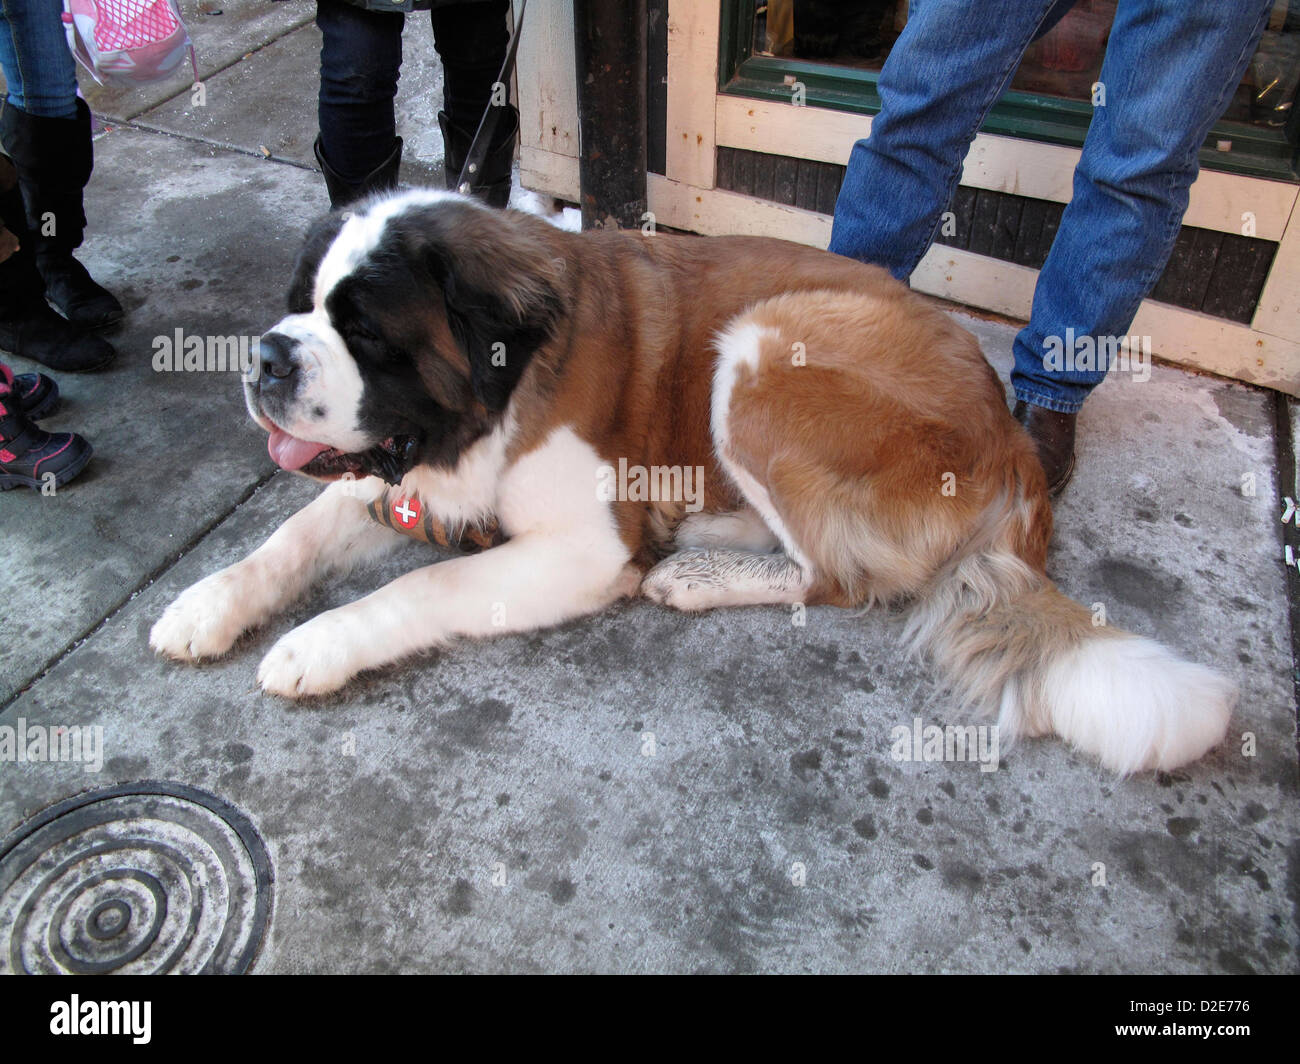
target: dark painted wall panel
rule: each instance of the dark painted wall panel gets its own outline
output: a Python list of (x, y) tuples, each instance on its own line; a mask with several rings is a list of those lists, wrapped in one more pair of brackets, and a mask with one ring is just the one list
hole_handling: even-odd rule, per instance
[(812, 210), (817, 210), (818, 200), (818, 183), (820, 172), (820, 164), (810, 160), (798, 160), (795, 205), (803, 209)]
[(774, 188), (773, 197), (776, 202), (788, 205), (795, 205), (796, 199), (798, 160), (782, 157), (777, 157), (774, 168)]
[(975, 188), (959, 187), (949, 208), (953, 216), (953, 232), (949, 235), (944, 235), (942, 223), (936, 240), (949, 246), (965, 249), (969, 246), (977, 197)]
[(843, 176), (844, 168), (828, 163), (818, 163), (819, 171), (817, 209), (820, 213), (833, 215)]
[(979, 190), (976, 195), (975, 205), (971, 225), (971, 233), (966, 247), (971, 252), (992, 257), (996, 239), (998, 203), (997, 198)]
[(666, 170), (667, 82), (668, 0), (647, 0), (647, 170), (662, 175)]
[(728, 190), (733, 189), (734, 183), (733, 171), (735, 156), (735, 149), (719, 147), (716, 152), (716, 168), (715, 183), (718, 188)]

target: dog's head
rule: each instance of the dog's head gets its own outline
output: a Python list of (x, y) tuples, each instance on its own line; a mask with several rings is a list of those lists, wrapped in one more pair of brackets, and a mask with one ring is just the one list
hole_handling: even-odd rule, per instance
[(278, 465), (323, 480), (376, 474), (395, 484), (416, 463), (453, 466), (464, 449), (495, 426), (535, 353), (551, 336), (562, 310), (559, 281), (564, 265), (554, 253), (545, 223), (527, 216), (491, 210), (460, 195), (425, 190), (386, 196), (327, 216), (312, 226), (296, 265), (288, 299), (290, 313), (260, 339), (260, 374), (244, 384), (251, 417), (270, 434), (268, 450)]

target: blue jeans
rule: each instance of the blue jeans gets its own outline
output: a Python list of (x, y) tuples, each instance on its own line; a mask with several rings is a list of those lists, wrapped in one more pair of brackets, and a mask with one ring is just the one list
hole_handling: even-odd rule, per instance
[(77, 89), (75, 63), (68, 45), (61, 17), (63, 10), (61, 0), (0, 0), (0, 61), (8, 86), (8, 102), (34, 116), (60, 118), (76, 117)]
[[(1030, 320), (1015, 340), (1012, 380), (1016, 398), (1059, 412), (1076, 412), (1107, 370), (1049, 369), (1044, 365), (1048, 338), (1084, 337), (1122, 337), (1168, 261), (1198, 168), (1198, 152), (1211, 127), (1226, 108), (1264, 29), (1273, 0), (1119, 0), (1100, 76), (1106, 102), (1095, 109), (1073, 180), (1073, 194), (1036, 284)], [(913, 0), (907, 24), (880, 73), (881, 110), (867, 139), (855, 143), (836, 207), (830, 250), (885, 266), (898, 278), (907, 279), (929, 247), (958, 185), (964, 156), (987, 113), (1008, 85), (1027, 46), (1071, 6), (1074, 0)]]

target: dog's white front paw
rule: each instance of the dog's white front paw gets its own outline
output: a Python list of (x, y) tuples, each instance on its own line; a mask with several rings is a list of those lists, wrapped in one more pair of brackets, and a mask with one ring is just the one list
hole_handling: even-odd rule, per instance
[(338, 625), (329, 614), (324, 614), (294, 629), (279, 639), (263, 659), (258, 669), (257, 682), (266, 692), (293, 699), (331, 693), (346, 684), (358, 670), (349, 665), (346, 639), (339, 636)]
[(151, 630), (149, 644), (156, 652), (181, 661), (193, 661), (221, 656), (227, 652), (242, 633), (261, 619), (249, 614), (249, 592), (237, 569), (233, 567), (211, 575), (187, 589), (167, 608)]

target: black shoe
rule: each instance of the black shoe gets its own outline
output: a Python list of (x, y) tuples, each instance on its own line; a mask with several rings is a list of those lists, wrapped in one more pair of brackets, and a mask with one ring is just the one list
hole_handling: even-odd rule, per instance
[(112, 362), (116, 353), (109, 343), (65, 319), (44, 303), (29, 302), (26, 308), (15, 309), (4, 293), (0, 293), (0, 349), (40, 363), (52, 369), (65, 372), (86, 372), (103, 368)]
[(1055, 497), (1065, 488), (1072, 476), (1075, 465), (1074, 449), (1077, 414), (1056, 412), (1040, 406), (1017, 401), (1012, 412), (1014, 417), (1026, 430), (1034, 443), (1047, 480), (1049, 495)]
[(57, 411), (60, 405), (60, 396), (56, 382), (46, 375), (37, 373), (15, 375), (10, 392), (18, 397), (20, 407), (29, 420), (36, 421), (52, 415)]
[(19, 248), (0, 264), (0, 348), (58, 370), (77, 372), (101, 368), (113, 360), (115, 353), (111, 345), (57, 314), (46, 302), (44, 281), (36, 268), (32, 237), (26, 225), (22, 198), (16, 188), (0, 191), (0, 220), (19, 239)]
[(94, 452), (84, 437), (70, 433), (51, 434), (35, 426), (14, 401), (14, 392), (0, 393), (0, 492), (23, 486), (39, 489), (61, 487), (76, 477), (85, 467)]
[(515, 142), (519, 129), (519, 113), (512, 105), (489, 107), (487, 115), (489, 148), (477, 172), (466, 175), (465, 185), (458, 188), (457, 181), (466, 161), (477, 129), (458, 123), (444, 111), (439, 112), (438, 118), (444, 141), (444, 178), (446, 187), (481, 199), (490, 206), (503, 209), (508, 206), (511, 189)]
[(37, 250), (37, 265), (46, 286), (46, 298), (69, 322), (87, 329), (106, 328), (120, 323), (125, 315), (121, 304), (113, 295), (95, 282), (86, 269), (71, 253)]
[(343, 207), (374, 192), (397, 189), (403, 143), (402, 138), (395, 138), (395, 144), (389, 156), (369, 174), (360, 181), (347, 181), (334, 170), (324, 157), (321, 138), (318, 134), (313, 146), (313, 150), (325, 181), (332, 208)]

